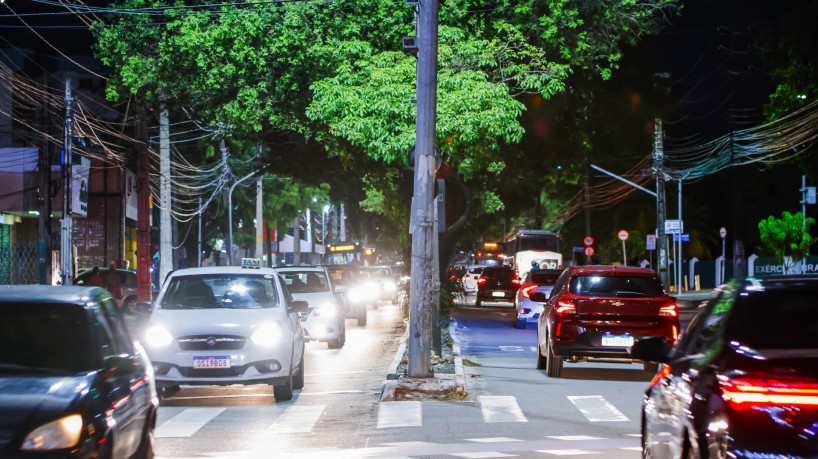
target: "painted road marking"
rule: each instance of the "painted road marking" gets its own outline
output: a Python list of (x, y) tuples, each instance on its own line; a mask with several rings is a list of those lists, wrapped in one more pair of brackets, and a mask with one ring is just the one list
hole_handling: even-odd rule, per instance
[(577, 455), (597, 454), (601, 454), (594, 451), (581, 450), (577, 449), (567, 449), (565, 450), (536, 450), (539, 452), (547, 454), (560, 456)]
[(158, 438), (168, 438), (191, 437), (200, 429), (214, 418), (223, 412), (226, 408), (190, 408), (184, 410), (155, 429), (155, 436)]
[(468, 441), (482, 443), (488, 443), (511, 442), (515, 442), (523, 440), (506, 437), (491, 437), (487, 438), (464, 439), (464, 441)]
[(280, 417), (273, 423), (269, 429), (273, 430), (277, 433), (307, 433), (311, 432), (327, 405), (309, 405), (305, 406), (289, 406)]
[(377, 428), (410, 427), (415, 427), (422, 426), (422, 407), (420, 401), (391, 401), (389, 402), (383, 402), (379, 403)]
[(478, 399), (481, 407), (481, 411), (485, 422), (527, 422), (527, 419), (520, 408), (514, 396), (479, 396)]
[(472, 452), (468, 453), (454, 453), (449, 455), (453, 456), (458, 457), (478, 459), (483, 458), (489, 458), (512, 457), (516, 457), (518, 456), (497, 452)]
[(602, 396), (569, 396), (568, 398), (590, 422), (602, 422), (606, 421), (617, 422), (628, 421), (628, 418)]
[(581, 435), (575, 435), (573, 436), (549, 436), (546, 438), (551, 438), (553, 439), (570, 441), (589, 440), (601, 440), (605, 438), (589, 436)]

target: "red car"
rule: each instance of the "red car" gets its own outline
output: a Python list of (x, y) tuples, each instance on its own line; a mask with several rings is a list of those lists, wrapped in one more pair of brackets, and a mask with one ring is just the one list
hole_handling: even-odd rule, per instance
[[(675, 299), (667, 295), (656, 271), (640, 268), (616, 266), (574, 266), (565, 270), (554, 286), (542, 313), (538, 319), (538, 337), (537, 368), (547, 370), (547, 376), (560, 377), (564, 361), (575, 362), (591, 359), (612, 359), (634, 361), (629, 351), (635, 340), (647, 336), (662, 336), (672, 346), (679, 334), (679, 315)], [(656, 372), (656, 363), (644, 362), (645, 371)]]

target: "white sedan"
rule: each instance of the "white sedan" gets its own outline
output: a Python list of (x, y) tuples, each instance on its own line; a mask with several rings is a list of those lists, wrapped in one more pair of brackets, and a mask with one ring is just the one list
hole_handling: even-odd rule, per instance
[(302, 389), (304, 382), (304, 334), (299, 313), (306, 311), (306, 304), (292, 299), (281, 285), (277, 272), (270, 268), (208, 267), (183, 269), (172, 272), (158, 296), (148, 322), (145, 333), (146, 350), (153, 364), (156, 383), (163, 396), (170, 396), (182, 385), (273, 384), (276, 402), (292, 399), (294, 389)]
[(302, 316), (302, 324), (306, 340), (327, 342), (329, 349), (338, 349), (344, 346), (346, 333), (345, 320), (346, 322), (344, 299), (342, 295), (336, 293), (330, 282), (330, 277), (323, 266), (295, 266), (275, 269), (279, 274), (282, 282), (294, 299), (306, 301), (309, 306)]

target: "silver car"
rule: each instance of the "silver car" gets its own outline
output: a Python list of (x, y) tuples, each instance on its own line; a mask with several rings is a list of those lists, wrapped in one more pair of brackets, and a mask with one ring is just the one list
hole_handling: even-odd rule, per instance
[(330, 349), (338, 349), (344, 347), (346, 334), (345, 325), (346, 317), (344, 299), (342, 295), (335, 293), (326, 269), (322, 266), (296, 266), (277, 268), (282, 282), (294, 299), (306, 301), (309, 305), (307, 310), (302, 316), (302, 325), (305, 335), (305, 339), (326, 342)]
[(524, 281), (517, 292), (515, 300), (516, 313), (514, 326), (519, 329), (526, 329), (528, 323), (532, 323), (536, 325), (538, 317), (542, 313), (545, 302), (550, 294), (553, 287), (563, 270), (541, 269), (532, 269), (527, 273)]
[(477, 281), (482, 273), (484, 266), (478, 265), (471, 265), (467, 270), (462, 279), (462, 283), (465, 294), (475, 294), (477, 291)]
[(207, 267), (176, 270), (170, 274), (157, 298), (145, 330), (145, 347), (153, 364), (156, 382), (163, 396), (169, 396), (183, 385), (273, 384), (276, 401), (291, 400), (294, 389), (302, 389), (304, 382), (304, 334), (299, 313), (306, 311), (306, 304), (292, 299), (281, 285), (277, 272), (271, 268)]

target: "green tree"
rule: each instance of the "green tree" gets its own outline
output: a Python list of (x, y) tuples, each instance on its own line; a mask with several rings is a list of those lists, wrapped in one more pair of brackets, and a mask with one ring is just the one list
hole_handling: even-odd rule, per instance
[(807, 254), (809, 249), (813, 242), (813, 237), (808, 233), (815, 220), (811, 217), (805, 219), (800, 211), (794, 214), (784, 211), (779, 219), (772, 216), (758, 223), (760, 238), (763, 248), (770, 254), (780, 258), (785, 272), (795, 263), (803, 259)]

